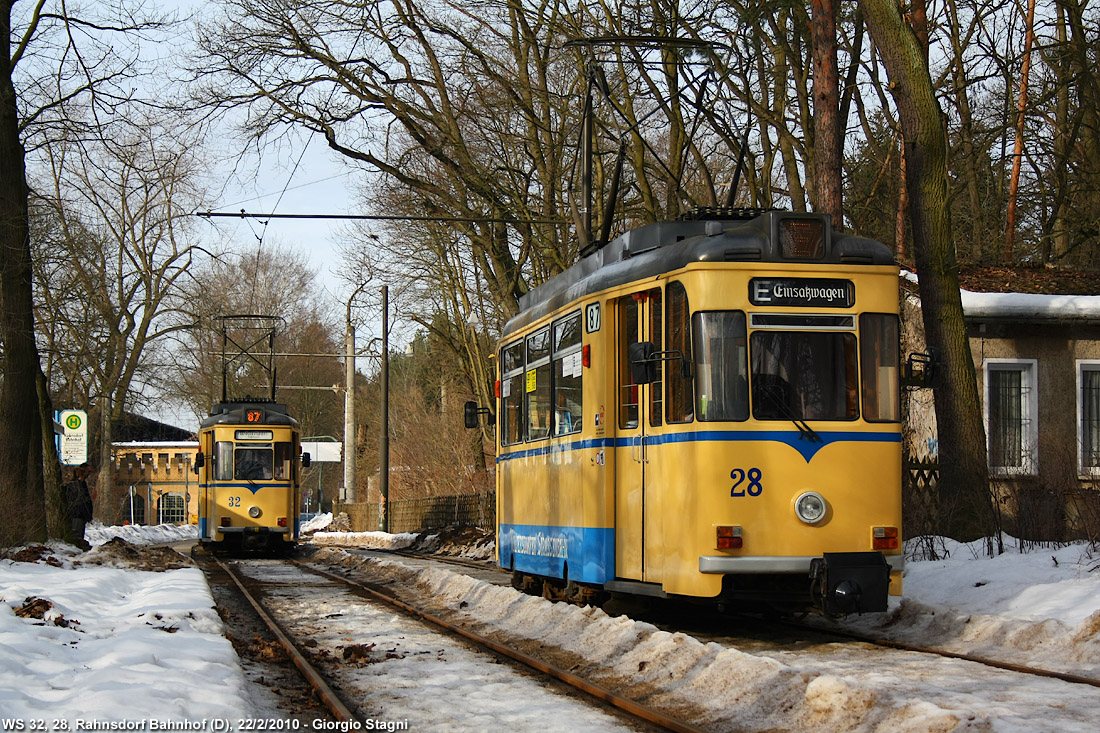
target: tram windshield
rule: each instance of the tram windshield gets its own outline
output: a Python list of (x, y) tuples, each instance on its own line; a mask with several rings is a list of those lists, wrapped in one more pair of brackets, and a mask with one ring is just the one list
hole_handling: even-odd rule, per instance
[(291, 477), (294, 457), (293, 444), (289, 442), (277, 442), (273, 444), (235, 444), (230, 441), (219, 441), (215, 447), (215, 479), (224, 481), (237, 480), (286, 480)]
[(270, 480), (273, 475), (273, 452), (271, 446), (255, 447), (238, 447), (235, 453), (235, 479), (244, 480)]
[(853, 420), (859, 417), (856, 337), (851, 333), (826, 332), (756, 331), (750, 338), (752, 410), (753, 418), (763, 420)]

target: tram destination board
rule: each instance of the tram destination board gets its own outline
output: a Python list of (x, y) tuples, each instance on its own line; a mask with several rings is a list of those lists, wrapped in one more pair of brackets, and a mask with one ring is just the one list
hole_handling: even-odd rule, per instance
[(851, 280), (818, 278), (752, 278), (749, 283), (749, 298), (752, 305), (763, 306), (833, 308), (851, 308), (855, 300), (855, 288)]

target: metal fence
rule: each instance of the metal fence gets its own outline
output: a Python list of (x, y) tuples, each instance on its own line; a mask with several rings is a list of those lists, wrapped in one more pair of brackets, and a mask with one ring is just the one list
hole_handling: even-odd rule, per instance
[[(495, 524), (496, 499), (494, 491), (471, 494), (419, 498), (389, 502), (389, 533), (413, 532), (452, 526), (474, 526), (491, 529)], [(348, 515), (353, 532), (375, 531), (379, 530), (379, 507), (377, 503), (337, 503), (333, 507), (334, 516), (342, 512)]]

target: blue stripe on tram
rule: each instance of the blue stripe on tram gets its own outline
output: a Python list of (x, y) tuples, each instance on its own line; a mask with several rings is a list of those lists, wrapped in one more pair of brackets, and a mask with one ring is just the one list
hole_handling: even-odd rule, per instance
[(502, 563), (506, 568), (510, 557), (514, 562), (514, 570), (552, 577), (564, 577), (564, 566), (568, 564), (569, 579), (589, 583), (602, 583), (614, 578), (614, 528), (598, 528), (502, 524), (499, 529), (498, 540)]
[[(809, 463), (819, 450), (829, 444), (840, 442), (872, 442), (901, 443), (900, 431), (888, 433), (844, 431), (816, 431), (820, 441), (813, 441), (801, 432), (793, 431), (702, 430), (698, 431), (671, 433), (644, 436), (645, 444), (650, 446), (674, 443), (705, 442), (778, 442), (791, 446)], [(637, 437), (593, 439), (546, 445), (535, 448), (517, 450), (499, 454), (498, 462), (594, 448), (626, 448), (636, 444)]]

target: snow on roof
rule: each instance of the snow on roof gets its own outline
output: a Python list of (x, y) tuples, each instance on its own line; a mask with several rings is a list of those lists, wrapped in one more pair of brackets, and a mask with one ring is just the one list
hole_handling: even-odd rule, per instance
[[(964, 316), (971, 318), (1004, 318), (1058, 320), (1100, 320), (1100, 295), (1062, 295), (1023, 293), (979, 292), (960, 289)], [(917, 274), (903, 269), (900, 274), (902, 278), (915, 284), (919, 282)]]

